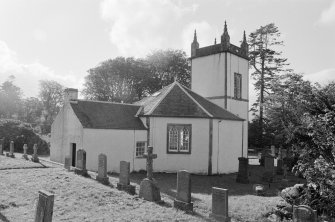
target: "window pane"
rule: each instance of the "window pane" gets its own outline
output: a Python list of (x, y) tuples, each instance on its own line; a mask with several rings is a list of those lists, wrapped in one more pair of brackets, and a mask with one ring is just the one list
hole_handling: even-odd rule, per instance
[(184, 152), (188, 152), (189, 150), (189, 131), (185, 126), (181, 132), (182, 137), (180, 141), (181, 142), (180, 151)]
[(169, 131), (169, 150), (172, 151), (178, 151), (178, 130), (176, 128), (172, 127), (171, 127)]
[(140, 157), (144, 155), (143, 154), (145, 153), (145, 142), (137, 142), (136, 145), (136, 157)]

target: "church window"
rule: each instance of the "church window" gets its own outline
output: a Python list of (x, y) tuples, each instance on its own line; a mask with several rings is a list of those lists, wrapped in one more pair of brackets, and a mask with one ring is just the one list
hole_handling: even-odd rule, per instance
[(168, 128), (167, 126), (168, 131), (167, 136), (168, 134), (167, 143), (167, 152), (170, 153), (190, 153), (191, 149), (191, 125), (189, 124), (168, 124)]
[(243, 98), (242, 97), (242, 75), (237, 73), (235, 73), (234, 76), (234, 98), (239, 99)]
[(145, 152), (145, 146), (146, 142), (140, 141), (141, 142), (137, 142), (136, 145), (136, 157), (142, 157)]

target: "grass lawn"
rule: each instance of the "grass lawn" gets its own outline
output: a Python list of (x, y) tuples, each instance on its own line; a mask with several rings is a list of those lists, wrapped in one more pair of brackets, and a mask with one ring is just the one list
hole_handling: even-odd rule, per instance
[[(282, 200), (276, 194), (278, 184), (270, 184), (266, 197), (262, 197), (253, 195), (252, 184), (259, 182), (260, 166), (250, 166), (252, 179), (250, 184), (241, 184), (235, 183), (236, 175), (232, 174), (216, 176), (206, 176), (192, 175), (192, 197), (194, 204), (194, 214), (188, 214), (173, 209), (173, 201), (176, 191), (176, 174), (169, 174), (159, 173), (154, 175), (160, 187), (163, 201), (159, 204), (149, 202), (139, 198), (138, 195), (132, 196), (111, 187), (100, 184), (93, 179), (81, 177), (65, 170), (59, 166), (44, 162), (42, 168), (34, 163), (36, 168), (26, 168), (18, 166), (33, 164), (32, 162), (0, 156), (0, 221), (33, 221), (35, 208), (39, 190), (43, 189), (55, 193), (53, 221), (209, 221), (208, 216), (211, 209), (211, 187), (215, 186), (229, 189), (229, 213), (233, 221), (269, 221), (264, 215)], [(133, 173), (130, 180), (135, 186), (138, 194), (139, 185), (145, 174)], [(114, 188), (118, 180), (117, 175), (111, 175), (110, 180)], [(12, 170), (1, 166), (9, 161), (10, 161)], [(292, 184), (300, 181), (291, 175), (290, 179)], [(90, 173), (91, 177), (95, 179), (95, 173)]]

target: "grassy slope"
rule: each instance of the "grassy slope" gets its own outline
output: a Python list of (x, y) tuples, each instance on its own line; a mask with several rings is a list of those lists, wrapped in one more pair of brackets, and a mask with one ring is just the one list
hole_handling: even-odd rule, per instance
[[(260, 197), (252, 195), (252, 184), (235, 184), (235, 175), (214, 176), (210, 177), (192, 175), (192, 196), (195, 214), (191, 215), (178, 211), (173, 208), (173, 198), (175, 194), (176, 174), (156, 174), (155, 177), (158, 182), (162, 192), (163, 203), (159, 204), (148, 202), (141, 199), (136, 195), (132, 196), (110, 187), (99, 184), (95, 180), (86, 178), (76, 175), (72, 172), (68, 172), (57, 166), (53, 166), (50, 168), (34, 168), (22, 169), (0, 170), (0, 187), (1, 191), (0, 200), (0, 220), (7, 221), (33, 221), (36, 204), (38, 190), (43, 189), (55, 193), (55, 200), (53, 221), (204, 221), (208, 220), (208, 215), (211, 209), (211, 186), (217, 186), (229, 189), (229, 211), (232, 221), (265, 221), (263, 215), (271, 210), (281, 199), (275, 195), (276, 186), (274, 184), (268, 191), (269, 197)], [(131, 180), (136, 186), (138, 194), (139, 183), (146, 175), (140, 174), (132, 174)], [(118, 180), (115, 175), (109, 178), (111, 182), (115, 187)], [(10, 159), (5, 157), (0, 157), (0, 169), (3, 162), (4, 163), (3, 159)], [(17, 164), (22, 164), (20, 159), (10, 160), (11, 161), (17, 161)], [(92, 174), (93, 179), (96, 176)]]

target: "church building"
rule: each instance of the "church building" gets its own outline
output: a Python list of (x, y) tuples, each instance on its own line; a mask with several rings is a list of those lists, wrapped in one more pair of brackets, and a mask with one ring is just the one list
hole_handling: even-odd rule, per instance
[(192, 173), (209, 175), (238, 172), (238, 157), (247, 157), (248, 119), (248, 87), (249, 81), (248, 68), (248, 46), (245, 33), (240, 47), (231, 44), (226, 23), (219, 43), (200, 48), (195, 31), (191, 47), (191, 89), (175, 82), (133, 104), (115, 103), (111, 102), (78, 100), (78, 89), (65, 89), (64, 105), (53, 122), (51, 132), (51, 139), (50, 158), (54, 161), (64, 163), (65, 157), (69, 155), (72, 159), (72, 166), (76, 165), (76, 151), (83, 148), (86, 152), (87, 164), (87, 170), (98, 171), (98, 156), (101, 152), (107, 155), (108, 171), (119, 172), (119, 164), (122, 160), (130, 162), (132, 171), (146, 170), (146, 160), (142, 157), (148, 146), (153, 146), (153, 151), (158, 156), (154, 163), (154, 172), (175, 172), (179, 170), (187, 170)]

